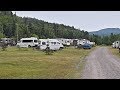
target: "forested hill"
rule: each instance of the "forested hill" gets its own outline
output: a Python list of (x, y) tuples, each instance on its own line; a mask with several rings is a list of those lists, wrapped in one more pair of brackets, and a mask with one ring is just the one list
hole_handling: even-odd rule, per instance
[(64, 25), (63, 24), (51, 23), (41, 20), (35, 19), (37, 18), (23, 17), (24, 18), (15, 15), (15, 14), (12, 13), (12, 11), (0, 11), (0, 38), (4, 37), (15, 38), (15, 40), (18, 34), (18, 39), (26, 37), (30, 37), (47, 38), (87, 38), (85, 39), (89, 38), (89, 33), (86, 31), (81, 30), (77, 29), (76, 29), (72, 26), (73, 27)]
[(112, 34), (110, 33), (116, 34), (120, 34), (120, 29), (118, 28), (104, 28), (106, 29), (102, 29), (98, 31), (90, 32), (89, 33), (90, 35), (94, 34), (95, 35), (104, 36), (108, 36)]

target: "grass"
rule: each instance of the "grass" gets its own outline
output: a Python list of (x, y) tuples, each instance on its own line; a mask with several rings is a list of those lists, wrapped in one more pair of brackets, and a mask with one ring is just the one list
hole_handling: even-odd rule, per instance
[(109, 48), (113, 55), (115, 55), (119, 57), (120, 57), (119, 49), (114, 48), (110, 47)]
[(85, 64), (84, 60), (85, 56), (89, 54), (94, 48), (93, 48), (89, 50), (79, 49), (81, 50), (70, 47), (53, 53), (53, 55), (46, 55), (44, 52), (30, 49), (23, 49), (19, 50), (18, 48), (14, 47), (11, 47), (7, 48), (7, 51), (2, 51), (0, 48), (0, 79), (70, 79), (80, 78), (82, 69)]

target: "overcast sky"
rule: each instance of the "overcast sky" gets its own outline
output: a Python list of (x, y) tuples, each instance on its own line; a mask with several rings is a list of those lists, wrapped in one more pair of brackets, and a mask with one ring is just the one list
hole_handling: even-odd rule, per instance
[[(89, 31), (87, 32), (94, 31), (95, 31), (106, 28), (120, 28), (120, 11), (16, 11), (16, 13), (18, 16), (25, 17), (23, 16), (27, 17), (38, 18), (36, 19), (42, 20), (53, 23), (65, 24), (66, 25), (73, 26), (78, 29), (78, 28), (82, 30)], [(14, 10), (13, 13), (15, 12)]]

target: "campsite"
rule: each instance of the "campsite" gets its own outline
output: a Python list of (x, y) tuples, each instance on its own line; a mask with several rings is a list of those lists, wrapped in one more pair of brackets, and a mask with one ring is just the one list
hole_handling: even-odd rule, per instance
[(119, 18), (120, 20), (120, 12), (118, 11), (113, 12), (109, 11), (110, 12), (104, 11), (106, 12), (100, 11), (101, 12), (93, 11), (64, 11), (66, 12), (60, 11), (4, 11), (0, 11), (0, 79), (120, 79), (120, 29), (119, 27), (120, 23)]

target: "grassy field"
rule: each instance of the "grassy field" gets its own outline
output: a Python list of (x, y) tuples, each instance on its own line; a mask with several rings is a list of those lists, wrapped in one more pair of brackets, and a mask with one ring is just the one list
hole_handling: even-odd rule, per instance
[(25, 49), (19, 50), (18, 48), (14, 47), (10, 47), (6, 49), (8, 50), (6, 51), (2, 51), (0, 48), (0, 78), (3, 79), (69, 79), (80, 78), (81, 74), (81, 71), (85, 63), (84, 62), (83, 58), (91, 52), (94, 48), (90, 49), (91, 50), (77, 49), (70, 47), (56, 52), (52, 54), (54, 55), (46, 55), (44, 52), (30, 49)]
[(120, 57), (119, 49), (114, 49), (116, 48), (109, 47), (111, 52), (115, 55), (118, 55), (116, 56)]

